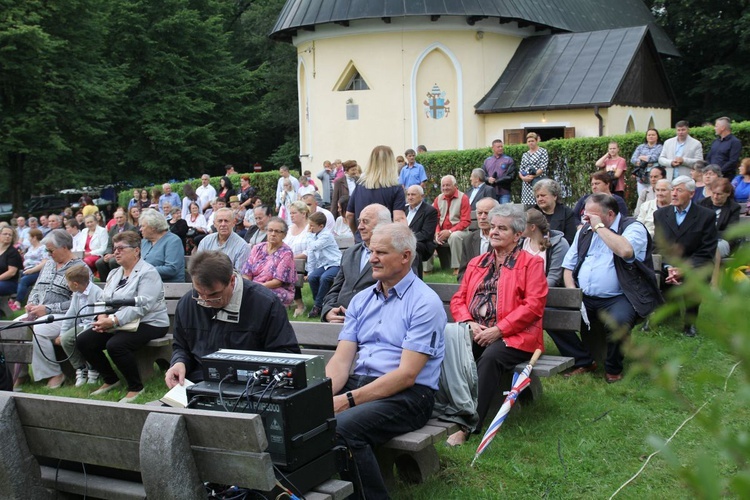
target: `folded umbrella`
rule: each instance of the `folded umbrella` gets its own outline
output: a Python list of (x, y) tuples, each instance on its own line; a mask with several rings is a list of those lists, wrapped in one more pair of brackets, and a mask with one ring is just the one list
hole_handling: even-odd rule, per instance
[(489, 426), (482, 439), (475, 453), (471, 466), (473, 466), (478, 457), (489, 445), (494, 438), (516, 401), (519, 395), (531, 382), (530, 375), (534, 365), (541, 355), (542, 351), (537, 349), (527, 365), (521, 373), (514, 373), (514, 375), (511, 389), (508, 393), (501, 407)]

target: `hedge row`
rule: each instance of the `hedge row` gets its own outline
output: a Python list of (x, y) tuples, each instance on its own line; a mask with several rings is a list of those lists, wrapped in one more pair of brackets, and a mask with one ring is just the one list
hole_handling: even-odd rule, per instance
[[(601, 137), (550, 140), (539, 144), (547, 150), (549, 157), (548, 176), (557, 180), (562, 185), (566, 203), (572, 206), (578, 198), (590, 191), (589, 182), (589, 175), (596, 170), (595, 163), (607, 150), (609, 141), (617, 141), (620, 147), (620, 155), (625, 158), (630, 169), (630, 158), (637, 146), (645, 141), (645, 132), (639, 132), (630, 134)], [(440, 177), (451, 174), (457, 178), (460, 190), (466, 190), (469, 186), (469, 177), (472, 169), (481, 167), (484, 161), (491, 153), (491, 148), (427, 153), (418, 156), (417, 161), (424, 165), (429, 177), (426, 195), (431, 199), (438, 195), (440, 190)], [(732, 131), (743, 143), (743, 157), (750, 156), (750, 122), (733, 123)], [(704, 146), (704, 158), (715, 137), (713, 127), (695, 127), (690, 130), (691, 136), (701, 141)], [(504, 150), (519, 166), (522, 154), (529, 149), (524, 145), (506, 145)], [(635, 182), (629, 174), (626, 195), (631, 207), (635, 206), (636, 194)], [(517, 179), (512, 188), (514, 201), (520, 202), (521, 181)], [(675, 129), (659, 130), (662, 141), (675, 136)]]
[[(566, 204), (572, 205), (578, 198), (589, 192), (589, 174), (597, 170), (594, 164), (607, 150), (609, 142), (613, 140), (619, 142), (621, 154), (632, 168), (629, 161), (634, 149), (645, 140), (645, 133), (639, 132), (630, 134), (601, 137), (551, 140), (539, 144), (548, 151), (549, 159), (548, 175), (562, 184)], [(462, 191), (468, 189), (471, 170), (482, 166), (484, 161), (491, 153), (491, 148), (426, 153), (418, 156), (417, 161), (424, 165), (429, 178), (425, 196), (431, 200), (440, 193), (440, 177), (450, 174), (455, 176)], [(248, 174), (258, 194), (265, 203), (274, 204), (277, 183), (279, 175), (277, 171)], [(733, 132), (743, 143), (743, 157), (750, 156), (750, 122), (733, 123)], [(691, 136), (704, 143), (704, 157), (715, 137), (713, 127), (695, 127), (690, 130)], [(521, 155), (529, 149), (524, 145), (505, 145), (505, 152), (520, 166)], [(634, 208), (636, 196), (635, 181), (628, 175), (626, 193), (630, 206)], [(182, 188), (187, 182), (197, 188), (201, 183), (199, 178), (172, 185), (172, 189), (182, 197)], [(118, 204), (126, 207), (133, 193), (126, 191), (119, 194)], [(521, 181), (517, 180), (513, 185), (513, 201), (520, 201)], [(661, 141), (675, 136), (675, 129), (660, 130)], [(235, 188), (239, 188), (241, 173), (229, 176)], [(213, 177), (210, 182), (218, 191), (220, 177)]]

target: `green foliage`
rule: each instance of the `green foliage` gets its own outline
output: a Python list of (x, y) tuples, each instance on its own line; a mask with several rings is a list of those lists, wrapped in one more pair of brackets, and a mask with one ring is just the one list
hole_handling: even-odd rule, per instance
[[(275, 202), (277, 182), (279, 178), (278, 171), (270, 172), (248, 173), (251, 185), (256, 189), (257, 194), (263, 201), (263, 203), (273, 206)], [(183, 190), (183, 185), (190, 184), (195, 188), (199, 187), (201, 183), (200, 179), (191, 179), (183, 182), (171, 183), (173, 192), (177, 193), (180, 197), (184, 197)], [(127, 207), (129, 202), (132, 197), (132, 189), (120, 192), (118, 196), (118, 206)], [(229, 176), (232, 183), (235, 188), (239, 189), (241, 174), (234, 174)], [(220, 185), (221, 176), (210, 178), (210, 183), (218, 192)], [(144, 189), (149, 189), (154, 186), (152, 184)]]
[(682, 57), (666, 59), (665, 65), (670, 81), (677, 96), (677, 108), (673, 116), (675, 120), (687, 119), (698, 124), (725, 115), (737, 120), (750, 119), (750, 68), (747, 63), (750, 53), (750, 15), (747, 9), (747, 2), (717, 2), (710, 0), (643, 0), (655, 15), (658, 24), (662, 27), (681, 53)]
[[(617, 141), (620, 147), (620, 154), (632, 169), (630, 159), (636, 147), (645, 141), (645, 135), (642, 131), (629, 134), (601, 137), (550, 140), (539, 144), (547, 150), (549, 157), (548, 177), (556, 179), (563, 187), (565, 204), (571, 205), (582, 196), (590, 192), (589, 175), (597, 170), (594, 164), (607, 150), (609, 141)], [(481, 168), (484, 161), (491, 153), (491, 148), (425, 153), (418, 156), (418, 161), (424, 165), (429, 177), (426, 196), (433, 198), (440, 193), (440, 177), (450, 174), (456, 176), (460, 190), (465, 191), (469, 186), (469, 176), (473, 168)], [(750, 156), (750, 121), (732, 124), (732, 131), (743, 143), (742, 157)], [(713, 126), (690, 128), (690, 135), (704, 144), (704, 157), (715, 137)], [(525, 145), (506, 145), (504, 151), (519, 165), (523, 154), (529, 148)], [(626, 193), (626, 198), (631, 208), (635, 206), (636, 196), (635, 180), (628, 175)], [(512, 185), (513, 199), (520, 202), (521, 180), (517, 179)], [(674, 129), (659, 130), (662, 141), (675, 136)]]
[(26, 2), (3, 2), (0, 11), (0, 166), (0, 193), (12, 188), (12, 200), (18, 209), (28, 195), (117, 181), (144, 183), (157, 179), (182, 179), (217, 170), (229, 162), (243, 169), (257, 162), (268, 164), (270, 158), (294, 165), (296, 160), (297, 111), (295, 47), (273, 42), (266, 37), (285, 0), (230, 3), (217, 0), (167, 0), (159, 3), (143, 0), (72, 0), (53, 3), (30, 0)]

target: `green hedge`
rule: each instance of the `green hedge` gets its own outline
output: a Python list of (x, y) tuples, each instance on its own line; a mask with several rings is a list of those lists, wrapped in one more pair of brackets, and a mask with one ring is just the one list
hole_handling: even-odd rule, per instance
[[(572, 206), (578, 198), (589, 192), (589, 175), (596, 170), (595, 163), (607, 150), (609, 141), (618, 141), (621, 156), (625, 158), (631, 169), (630, 158), (638, 145), (645, 141), (644, 131), (630, 134), (601, 137), (552, 140), (540, 143), (548, 152), (549, 158), (548, 176), (561, 182), (565, 195), (565, 203)], [(440, 193), (440, 177), (451, 174), (457, 178), (460, 190), (465, 191), (469, 186), (469, 177), (472, 169), (481, 167), (484, 161), (491, 153), (491, 148), (427, 153), (419, 155), (416, 160), (425, 166), (429, 179), (426, 195), (430, 200)], [(750, 157), (750, 122), (733, 123), (733, 132), (743, 143), (742, 157)], [(704, 157), (715, 137), (713, 127), (695, 127), (690, 130), (690, 135), (704, 144)], [(529, 149), (524, 145), (506, 145), (504, 151), (519, 165), (523, 153)], [(626, 193), (630, 206), (634, 207), (637, 194), (634, 181), (629, 174)], [(521, 180), (517, 178), (512, 187), (514, 201), (520, 201)], [(675, 136), (675, 129), (659, 130), (662, 141)]]
[[(262, 199), (264, 203), (272, 206), (275, 204), (276, 188), (279, 177), (278, 171), (271, 172), (249, 173), (251, 185), (256, 189), (257, 195)], [(183, 186), (187, 184), (191, 184), (196, 188), (201, 185), (201, 179), (194, 179), (183, 182), (171, 184), (173, 191), (183, 197)], [(127, 207), (129, 202), (132, 197), (132, 189), (120, 192), (118, 196), (118, 206)], [(245, 174), (240, 173), (229, 176), (234, 188), (239, 192), (240, 182), (240, 176)], [(221, 176), (211, 178), (210, 183), (218, 192)], [(299, 172), (291, 172), (295, 177), (299, 177)], [(156, 185), (152, 185), (142, 189), (150, 189)]]

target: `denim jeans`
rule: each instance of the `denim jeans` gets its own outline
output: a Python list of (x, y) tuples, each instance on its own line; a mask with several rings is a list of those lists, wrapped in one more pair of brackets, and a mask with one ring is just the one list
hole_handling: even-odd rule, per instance
[(22, 275), (18, 283), (17, 295), (16, 300), (23, 305), (26, 301), (30, 292), (36, 281), (40, 273), (38, 272), (26, 275)]
[(498, 201), (500, 204), (504, 204), (511, 203), (511, 194), (504, 194), (498, 196)]
[[(360, 404), (337, 415), (337, 439), (339, 443), (348, 447), (352, 453), (362, 487), (360, 491), (356, 474), (341, 474), (355, 485), (355, 498), (374, 500), (390, 498), (380, 471), (374, 449), (398, 435), (418, 429), (424, 426), (431, 415), (435, 398), (435, 391), (427, 386), (415, 385), (387, 398)], [(351, 375), (341, 393), (353, 390), (377, 379), (373, 377)]]
[[(583, 295), (583, 300), (590, 323), (589, 329), (593, 335), (605, 337), (607, 346), (605, 365), (606, 373), (616, 375), (622, 373), (624, 356), (621, 349), (622, 342), (638, 320), (638, 315), (624, 294), (609, 298), (602, 298)], [(592, 354), (575, 333), (551, 330), (547, 332), (555, 343), (562, 356), (575, 357), (575, 367), (587, 366), (594, 362)], [(581, 328), (587, 328), (583, 324)]]
[(314, 305), (322, 309), (324, 299), (330, 288), (336, 275), (340, 269), (339, 266), (333, 266), (326, 269), (322, 267), (313, 270), (308, 276), (308, 282), (310, 286), (314, 300)]

